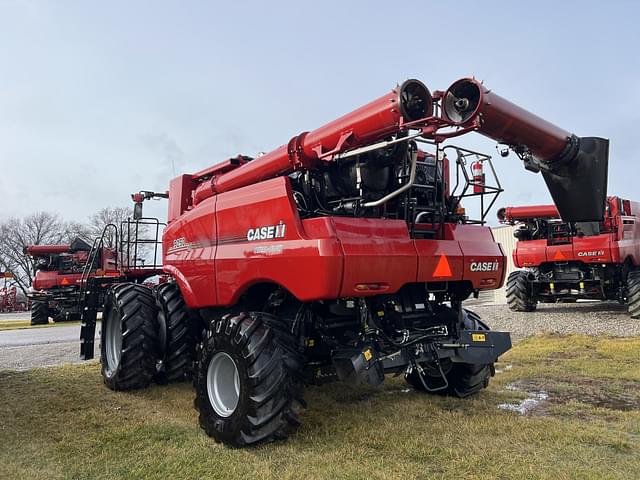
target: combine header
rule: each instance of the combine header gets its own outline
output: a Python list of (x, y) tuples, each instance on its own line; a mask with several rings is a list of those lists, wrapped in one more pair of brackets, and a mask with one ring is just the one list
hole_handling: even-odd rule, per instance
[(616, 300), (629, 306), (629, 313), (634, 318), (640, 317), (640, 231), (638, 227), (640, 204), (617, 197), (609, 197), (606, 202), (605, 214), (598, 222), (564, 222), (554, 205), (512, 207), (500, 209), (498, 215), (500, 222), (517, 226), (514, 234), (519, 241), (513, 255), (515, 266), (525, 269), (510, 273), (507, 282), (507, 298), (510, 308), (515, 311), (534, 311), (537, 303), (573, 302), (579, 299), (606, 300)]
[[(102, 372), (109, 389), (124, 390), (145, 387), (162, 372), (162, 380), (193, 376), (201, 425), (207, 434), (228, 445), (241, 446), (282, 438), (298, 425), (304, 384), (335, 380), (379, 385), (387, 373), (403, 374), (410, 385), (423, 392), (467, 397), (485, 388), (494, 372), (493, 362), (512, 345), (508, 333), (491, 331), (477, 315), (461, 307), (464, 300), (482, 290), (499, 288), (504, 281), (505, 256), (489, 229), (481, 224), (500, 190), (489, 156), (447, 144), (448, 139), (476, 131), (512, 147), (530, 169), (541, 169), (561, 212), (571, 221), (598, 220), (602, 215), (606, 187), (607, 140), (576, 137), (495, 95), (474, 79), (462, 79), (445, 92), (432, 93), (419, 80), (409, 80), (374, 101), (315, 130), (299, 134), (271, 152), (254, 159), (241, 155), (195, 173), (178, 176), (170, 182), (167, 226), (162, 235), (163, 261), (157, 272), (166, 274), (170, 281), (152, 290), (139, 283), (146, 274), (132, 267), (115, 277), (94, 276), (87, 282), (82, 334), (83, 358), (92, 358), (95, 311), (104, 306), (102, 333)], [(483, 200), (479, 219), (468, 218), (461, 202), (470, 196)], [(156, 194), (135, 195), (137, 217), (141, 215), (142, 201)]]

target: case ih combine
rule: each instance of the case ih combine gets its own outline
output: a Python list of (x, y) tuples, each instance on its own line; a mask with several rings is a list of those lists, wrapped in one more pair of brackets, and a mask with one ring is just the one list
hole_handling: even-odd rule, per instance
[(24, 297), (20, 297), (16, 286), (7, 286), (5, 281), (5, 286), (0, 288), (0, 313), (9, 313), (26, 311), (27, 307), (27, 302)]
[[(101, 346), (103, 379), (111, 390), (145, 388), (154, 378), (179, 379), (193, 374), (200, 424), (208, 435), (228, 445), (241, 446), (285, 437), (298, 424), (304, 384), (336, 380), (379, 385), (387, 373), (402, 374), (418, 391), (467, 397), (487, 386), (496, 358), (511, 347), (509, 333), (490, 331), (478, 316), (462, 307), (462, 301), (481, 290), (498, 288), (504, 282), (505, 256), (488, 228), (479, 222), (468, 220), (460, 201), (471, 196), (487, 197), (489, 208), (501, 188), (481, 182), (493, 170), (488, 156), (446, 144), (447, 139), (476, 131), (511, 147), (532, 171), (540, 169), (566, 221), (590, 221), (601, 218), (606, 190), (608, 140), (576, 137), (503, 99), (473, 79), (461, 79), (444, 92), (431, 93), (420, 81), (410, 79), (380, 98), (320, 128), (297, 135), (286, 144), (258, 158), (238, 156), (193, 174), (181, 175), (170, 182), (167, 226), (162, 234), (163, 266), (138, 268), (124, 265), (96, 276), (83, 275), (81, 301), (84, 308), (81, 355), (92, 359), (96, 311), (104, 305)], [(163, 271), (171, 280), (153, 290), (139, 284), (142, 278)], [(159, 195), (143, 191), (134, 195), (136, 218), (141, 217), (142, 200)]]
[(79, 320), (81, 316), (80, 294), (83, 281), (83, 274), (93, 276), (96, 271), (116, 271), (116, 250), (102, 246), (94, 252), (90, 263), (89, 259), (92, 246), (79, 237), (69, 244), (43, 245), (32, 245), (25, 248), (25, 254), (32, 257), (36, 272), (29, 293), (31, 301), (31, 325), (47, 324), (50, 316), (55, 322), (69, 320)]
[(516, 266), (525, 269), (510, 273), (507, 282), (507, 300), (510, 308), (515, 311), (534, 311), (538, 302), (575, 301), (579, 299), (614, 300), (628, 304), (630, 315), (634, 318), (640, 317), (640, 234), (637, 224), (640, 204), (612, 196), (607, 198), (604, 217), (598, 222), (564, 222), (554, 205), (501, 208), (497, 215), (501, 222), (517, 226), (514, 234), (518, 240), (513, 259)]

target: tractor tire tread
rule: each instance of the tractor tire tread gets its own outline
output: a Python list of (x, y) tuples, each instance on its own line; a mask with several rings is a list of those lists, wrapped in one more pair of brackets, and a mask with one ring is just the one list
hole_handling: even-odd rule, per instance
[(151, 382), (156, 371), (157, 349), (156, 305), (151, 290), (145, 286), (131, 283), (123, 283), (113, 287), (109, 296), (103, 317), (103, 334), (105, 330), (105, 322), (109, 321), (110, 310), (114, 308), (119, 309), (122, 326), (122, 345), (120, 362), (116, 374), (109, 378), (106, 374), (105, 341), (103, 336), (101, 341), (102, 365), (104, 382), (112, 390), (122, 391), (146, 388)]
[[(198, 350), (198, 367), (194, 382), (196, 389), (196, 406), (199, 412), (199, 422), (202, 429), (216, 441), (232, 447), (238, 447), (284, 439), (300, 424), (298, 416), (304, 404), (302, 396), (302, 385), (293, 369), (301, 365), (303, 361), (297, 350), (294, 338), (276, 317), (262, 312), (243, 312), (224, 316), (211, 322), (209, 331)], [(218, 350), (232, 353), (244, 364), (247, 380), (243, 387), (249, 389), (241, 398), (236, 411), (228, 418), (219, 417), (210, 405), (207, 390), (207, 373), (210, 360)]]
[(162, 379), (158, 383), (177, 382), (191, 379), (195, 357), (195, 341), (193, 315), (187, 308), (178, 285), (174, 282), (161, 284), (154, 290), (158, 307), (164, 314), (166, 325), (166, 346), (163, 364), (165, 369), (161, 374)]
[(533, 312), (536, 308), (536, 303), (530, 296), (527, 278), (527, 272), (520, 270), (509, 273), (507, 281), (506, 295), (508, 307), (511, 311), (524, 312)]
[(636, 319), (640, 318), (640, 270), (633, 270), (628, 273), (627, 280), (627, 294), (628, 312), (631, 318)]
[(49, 316), (48, 310), (48, 306), (43, 302), (33, 301), (31, 305), (31, 314), (30, 325), (44, 325), (48, 324)]

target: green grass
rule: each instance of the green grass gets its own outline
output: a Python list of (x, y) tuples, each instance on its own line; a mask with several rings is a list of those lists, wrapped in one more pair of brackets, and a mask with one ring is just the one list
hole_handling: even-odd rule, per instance
[[(463, 400), (422, 395), (406, 389), (402, 379), (390, 379), (382, 389), (352, 388), (340, 384), (307, 388), (308, 408), (302, 416), (303, 427), (287, 441), (243, 450), (225, 448), (204, 435), (199, 428), (190, 384), (155, 387), (136, 393), (114, 393), (102, 386), (98, 364), (85, 364), (18, 372), (0, 371), (0, 478), (45, 478), (272, 479), (509, 479), (640, 478), (640, 338), (615, 339), (557, 335), (531, 338), (517, 344), (496, 367), (500, 370), (489, 388), (475, 398)], [(498, 409), (497, 404), (519, 401), (531, 391), (546, 390), (550, 397), (526, 416)]]
[(50, 322), (45, 325), (31, 325), (30, 320), (0, 320), (0, 331), (22, 329), (41, 328), (45, 328), (55, 326), (63, 326), (78, 325), (81, 323), (79, 321), (59, 322)]

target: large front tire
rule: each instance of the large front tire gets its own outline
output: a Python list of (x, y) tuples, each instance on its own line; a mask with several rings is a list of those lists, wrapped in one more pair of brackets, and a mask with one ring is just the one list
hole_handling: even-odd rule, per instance
[(528, 280), (528, 276), (527, 272), (521, 270), (510, 272), (507, 282), (506, 296), (508, 305), (510, 310), (520, 312), (530, 312), (536, 310), (536, 301), (532, 299), (530, 286)]
[[(477, 393), (488, 386), (490, 378), (495, 372), (493, 364), (477, 364), (455, 363), (443, 358), (439, 367), (433, 364), (422, 365), (422, 374), (410, 367), (405, 374), (405, 381), (415, 389), (422, 392), (454, 396), (460, 398), (464, 398)], [(477, 314), (468, 310), (464, 310), (465, 320), (465, 328), (476, 330), (489, 330), (488, 326), (482, 322)], [(443, 374), (446, 379), (446, 384), (443, 378)]]
[(628, 312), (631, 318), (635, 319), (640, 318), (640, 271), (634, 271), (629, 271), (627, 278), (627, 294)]
[(131, 390), (144, 388), (148, 386), (156, 372), (158, 331), (156, 317), (157, 313), (154, 299), (150, 289), (142, 285), (129, 283), (117, 285), (110, 290), (107, 296), (103, 315), (101, 337), (101, 360), (104, 383), (112, 390)]
[(48, 324), (49, 314), (48, 307), (46, 303), (37, 301), (33, 301), (31, 305), (31, 318), (30, 325), (44, 325)]
[(298, 414), (303, 405), (301, 384), (297, 379), (301, 365), (301, 359), (296, 353), (296, 346), (287, 330), (279, 328), (277, 317), (259, 312), (229, 314), (211, 322), (210, 328), (198, 352), (198, 364), (197, 375), (194, 381), (200, 425), (209, 436), (229, 446), (239, 447), (286, 438), (290, 432), (299, 425)]

